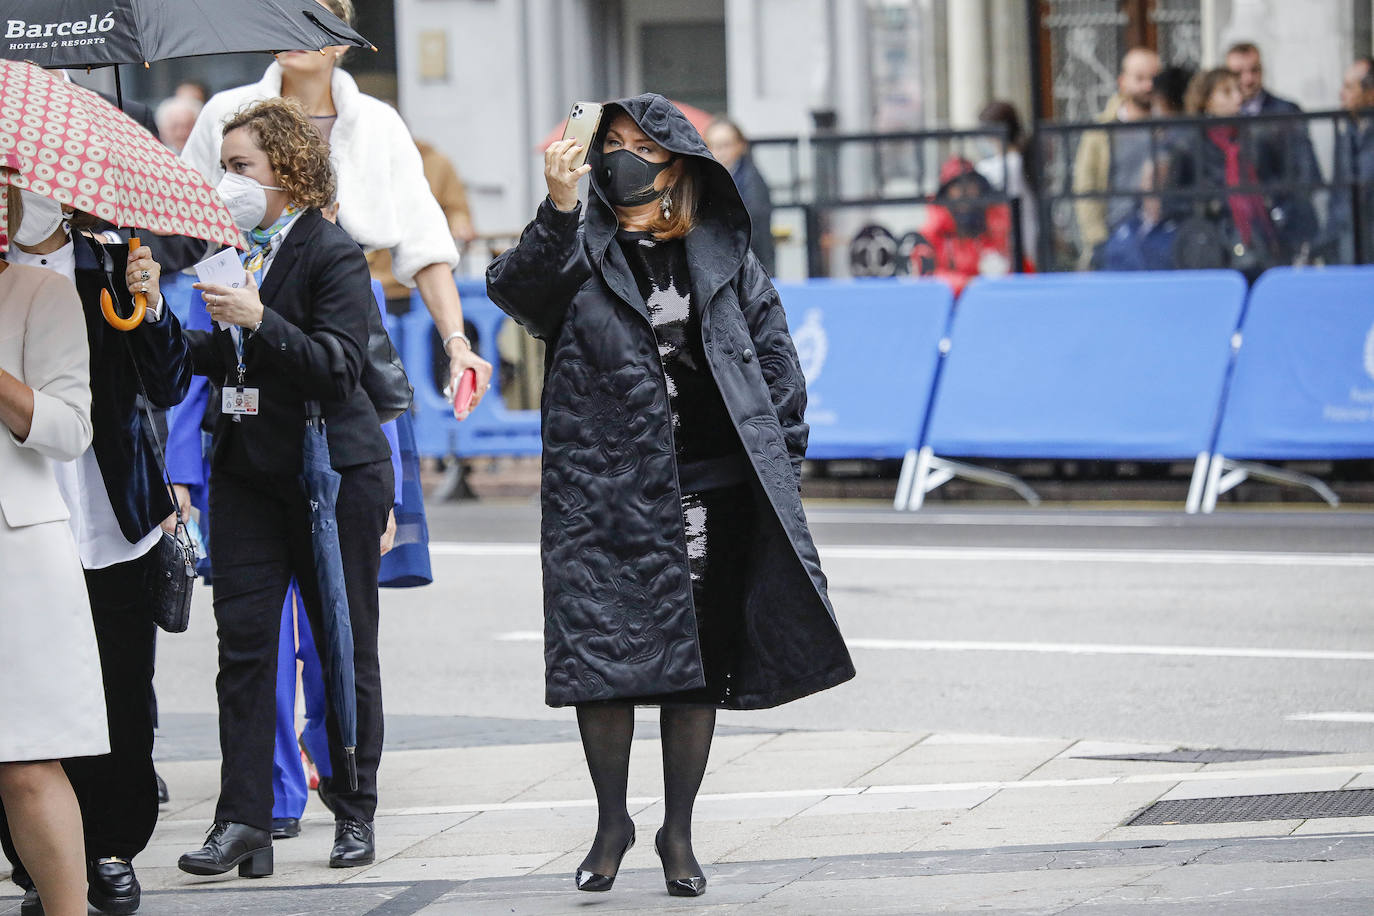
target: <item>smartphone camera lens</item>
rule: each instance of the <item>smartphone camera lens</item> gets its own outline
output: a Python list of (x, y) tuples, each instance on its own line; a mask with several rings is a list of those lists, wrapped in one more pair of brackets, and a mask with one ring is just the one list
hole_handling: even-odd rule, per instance
[(575, 106), (573, 110), (573, 114), (574, 118), (580, 118), (583, 113), (583, 109), (579, 106)]

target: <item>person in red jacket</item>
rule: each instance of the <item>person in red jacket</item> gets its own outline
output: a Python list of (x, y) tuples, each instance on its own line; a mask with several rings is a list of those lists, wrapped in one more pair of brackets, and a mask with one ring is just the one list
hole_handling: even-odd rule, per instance
[[(995, 194), (990, 184), (967, 158), (952, 156), (941, 167), (940, 184), (935, 203), (929, 207), (922, 237), (912, 252), (912, 275), (932, 275), (949, 283), (957, 296), (972, 278), (981, 275), (1002, 275), (1009, 272), (1013, 263), (1012, 250), (1012, 218), (1009, 204), (988, 201)], [(1030, 270), (1030, 264), (1023, 264), (1023, 270)]]

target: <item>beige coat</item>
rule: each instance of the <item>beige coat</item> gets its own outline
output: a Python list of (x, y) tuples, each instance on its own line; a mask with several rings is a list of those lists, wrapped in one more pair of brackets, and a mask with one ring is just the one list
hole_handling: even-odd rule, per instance
[[(1105, 191), (1110, 187), (1111, 147), (1109, 134), (1101, 131), (1086, 131), (1080, 139), (1073, 167), (1072, 189), (1075, 194)], [(1106, 199), (1078, 199), (1074, 204), (1083, 261), (1087, 261), (1094, 249), (1108, 238)], [(1122, 100), (1119, 94), (1114, 94), (1096, 121), (1100, 123), (1111, 123), (1117, 119)]]
[(7, 430), (0, 431), (0, 627), (4, 655), (0, 662), (0, 762), (52, 759), (108, 753), (109, 748), (101, 670), (84, 576), (50, 461), (70, 461), (80, 456), (91, 443), (89, 360), (84, 316), (74, 286), (62, 276), (40, 268), (12, 265), (0, 273), (0, 367), (35, 390), (31, 431), (22, 443)]

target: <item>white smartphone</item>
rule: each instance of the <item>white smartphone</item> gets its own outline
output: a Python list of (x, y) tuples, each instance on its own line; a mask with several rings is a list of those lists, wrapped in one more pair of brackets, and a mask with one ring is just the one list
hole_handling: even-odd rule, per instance
[(574, 103), (570, 111), (562, 138), (563, 140), (574, 139), (583, 148), (572, 164), (573, 169), (580, 168), (584, 163), (597, 132), (603, 109), (602, 105), (592, 102), (580, 101)]

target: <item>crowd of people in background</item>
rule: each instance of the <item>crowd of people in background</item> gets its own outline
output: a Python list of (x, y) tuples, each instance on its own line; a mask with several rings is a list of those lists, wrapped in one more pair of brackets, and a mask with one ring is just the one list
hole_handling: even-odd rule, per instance
[[(1267, 86), (1261, 48), (1241, 41), (1226, 49), (1223, 66), (1201, 70), (1163, 62), (1153, 49), (1132, 47), (1122, 58), (1114, 92), (1095, 121), (1104, 126), (1056, 125), (1044, 137), (1032, 139), (1014, 104), (1001, 98), (988, 102), (977, 116), (977, 134), (938, 140), (947, 151), (918, 227), (899, 239), (880, 224), (865, 225), (854, 237), (850, 254), (855, 275), (932, 275), (960, 290), (974, 277), (1030, 270), (1131, 270), (1234, 267), (1252, 279), (1269, 267), (1290, 264), (1349, 264), (1369, 261), (1374, 241), (1374, 61), (1361, 56), (1344, 71), (1338, 112), (1311, 116)], [(754, 219), (755, 250), (769, 268), (777, 262), (768, 226), (767, 183), (750, 156), (743, 131), (723, 118), (705, 133), (719, 159), (732, 169)], [(898, 262), (871, 250), (875, 240), (898, 250)]]
[[(1303, 109), (1266, 87), (1261, 49), (1242, 41), (1227, 48), (1223, 66), (1193, 73), (1179, 66), (1163, 66), (1155, 51), (1133, 48), (1123, 57), (1114, 95), (1098, 118), (1098, 123), (1140, 126), (1082, 132), (1073, 162), (1071, 178), (1080, 268), (1123, 270), (1187, 267), (1232, 267), (1253, 278), (1268, 267), (1296, 263), (1351, 263), (1355, 258), (1353, 213), (1360, 213), (1367, 228), (1374, 170), (1374, 71), (1369, 58), (1357, 59), (1346, 70), (1339, 103), (1349, 117), (1335, 120), (1328, 162), (1319, 161), (1309, 121), (1297, 117)], [(1195, 120), (1170, 124), (1179, 117)]]

